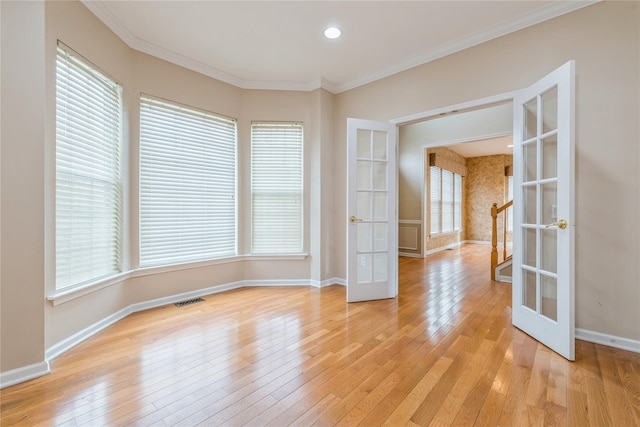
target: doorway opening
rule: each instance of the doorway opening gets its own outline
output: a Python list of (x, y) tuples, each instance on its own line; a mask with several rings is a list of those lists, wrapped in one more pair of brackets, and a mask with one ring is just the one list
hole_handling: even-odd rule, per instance
[[(398, 156), (399, 194), (398, 198), (399, 214), (398, 238), (400, 255), (421, 258), (440, 251), (457, 247), (467, 243), (491, 245), (493, 239), (491, 209), (494, 202), (499, 208), (512, 199), (512, 189), (513, 160), (512, 137), (513, 128), (512, 101), (508, 100), (490, 105), (480, 105), (467, 110), (435, 115), (399, 125), (399, 152)], [(503, 213), (497, 217), (497, 228), (500, 232), (498, 252), (500, 263), (511, 256), (512, 208), (505, 208)], [(501, 280), (510, 281), (507, 270)]]

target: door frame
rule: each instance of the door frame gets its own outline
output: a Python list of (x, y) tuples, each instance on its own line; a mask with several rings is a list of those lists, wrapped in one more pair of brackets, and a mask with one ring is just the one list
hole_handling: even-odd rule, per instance
[[(431, 119), (436, 119), (447, 115), (484, 109), (513, 101), (516, 95), (523, 90), (520, 89), (470, 101), (425, 111), (397, 118), (389, 121), (398, 127)], [(444, 147), (457, 143), (468, 142), (476, 140), (499, 136), (503, 136), (512, 134), (512, 128), (509, 132), (496, 135), (490, 135), (474, 137), (464, 140), (444, 141), (440, 141), (422, 145), (422, 164), (420, 172), (421, 176), (421, 238), (420, 257), (423, 258), (427, 255), (426, 248), (428, 234), (427, 229), (427, 224), (428, 218), (426, 218), (427, 189), (425, 183), (425, 154), (427, 148)], [(398, 199), (395, 203), (399, 203), (399, 191), (396, 196)], [(400, 142), (398, 138), (398, 147)]]

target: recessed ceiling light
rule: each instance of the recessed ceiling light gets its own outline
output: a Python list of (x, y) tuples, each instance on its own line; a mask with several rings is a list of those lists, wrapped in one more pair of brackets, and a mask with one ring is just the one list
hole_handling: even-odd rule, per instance
[(324, 36), (329, 39), (336, 39), (340, 37), (342, 33), (340, 29), (336, 27), (332, 26), (327, 28), (326, 28), (324, 32)]

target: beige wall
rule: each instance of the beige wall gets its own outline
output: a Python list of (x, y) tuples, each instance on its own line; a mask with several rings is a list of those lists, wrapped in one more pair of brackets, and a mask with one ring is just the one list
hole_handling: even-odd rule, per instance
[(399, 127), (398, 171), (399, 185), (399, 219), (404, 220), (421, 220), (424, 195), (423, 157), (425, 146), (444, 146), (467, 141), (485, 139), (511, 133), (513, 124), (511, 102), (507, 104), (445, 116), (405, 125)]
[[(315, 285), (332, 277), (330, 254), (326, 249), (332, 245), (332, 192), (326, 189), (332, 186), (333, 95), (323, 90), (306, 92), (243, 90), (130, 49), (79, 2), (14, 3), (2, 1), (3, 35), (2, 101), (8, 113), (2, 116), (2, 222), (2, 373), (43, 361), (45, 353), (86, 328), (97, 325), (131, 305), (205, 288), (242, 281), (262, 281), (293, 280), (308, 284), (312, 265), (318, 264)], [(139, 124), (138, 100), (142, 92), (238, 119), (239, 254), (249, 252), (249, 189), (250, 123), (254, 120), (302, 121), (305, 129), (305, 180), (307, 197), (305, 201), (305, 249), (310, 255), (303, 260), (245, 260), (153, 274), (135, 272), (131, 278), (55, 306), (44, 298), (54, 292), (54, 226), (53, 221), (55, 172), (55, 55), (58, 38), (120, 82), (124, 89), (125, 127), (128, 137), (126, 160), (130, 165), (129, 187), (124, 190), (129, 201), (126, 215), (125, 270), (135, 269), (138, 256), (138, 142)], [(319, 208), (311, 222), (311, 199)]]
[[(640, 232), (638, 213), (640, 209), (640, 164), (639, 51), (639, 4), (635, 2), (602, 2), (372, 83), (340, 94), (336, 97), (335, 180), (343, 183), (346, 169), (345, 154), (346, 117), (387, 120), (524, 88), (569, 60), (576, 61), (576, 286), (576, 327), (638, 340), (640, 336)], [(336, 236), (345, 236), (344, 219), (346, 214), (344, 189), (337, 186), (334, 200)], [(345, 277), (345, 242), (336, 240), (336, 276)], [(613, 215), (611, 207), (624, 203), (625, 208), (615, 212), (617, 227), (604, 227)]]
[[(322, 144), (320, 130), (315, 131), (312, 125), (311, 108), (315, 94), (307, 92), (243, 90), (128, 48), (80, 3), (74, 2), (47, 2), (47, 37), (49, 61), (49, 88), (54, 88), (55, 40), (59, 38), (117, 79), (124, 87), (125, 114), (129, 125), (128, 155), (130, 163), (129, 197), (128, 246), (134, 269), (138, 254), (138, 193), (139, 111), (137, 107), (140, 94), (148, 94), (238, 119), (238, 253), (243, 254), (250, 251), (250, 126), (252, 121), (301, 121), (305, 128), (305, 145)], [(205, 288), (246, 280), (309, 280), (311, 256), (304, 260), (292, 261), (241, 261), (149, 275), (139, 275), (116, 285), (108, 287), (60, 305), (45, 304), (46, 320), (46, 348), (50, 347), (130, 305)], [(315, 196), (310, 173), (312, 158), (306, 149), (305, 163), (306, 193)], [(310, 229), (308, 225), (305, 229), (305, 250), (309, 251)], [(305, 201), (305, 223), (309, 225), (309, 196)], [(320, 248), (316, 247), (311, 255), (316, 260), (321, 261)], [(52, 114), (49, 126), (52, 132), (56, 131)]]
[(45, 91), (44, 58), (44, 2), (32, 2), (22, 4), (11, 2), (2, 2), (1, 7), (1, 108), (2, 112), (1, 121), (1, 213), (0, 318), (0, 368), (2, 372), (21, 367), (42, 363), (44, 359), (44, 313), (42, 307), (44, 296), (44, 187), (44, 97)]

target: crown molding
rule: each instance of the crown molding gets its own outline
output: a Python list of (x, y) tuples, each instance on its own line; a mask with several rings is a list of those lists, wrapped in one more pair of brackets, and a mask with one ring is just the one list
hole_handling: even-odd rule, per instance
[(334, 94), (338, 94), (390, 76), (505, 35), (574, 11), (601, 1), (602, 0), (568, 1), (557, 1), (529, 13), (494, 26), (469, 36), (458, 39), (421, 53), (391, 66), (380, 69), (361, 77), (342, 84), (335, 83), (322, 78), (307, 82), (248, 81), (148, 42), (138, 38), (125, 27), (109, 10), (101, 0), (81, 0), (82, 4), (88, 9), (132, 49), (148, 54), (242, 89), (305, 91), (311, 91), (322, 88)]
[(550, 4), (527, 14), (488, 28), (480, 32), (444, 44), (434, 49), (429, 50), (389, 67), (383, 68), (360, 78), (336, 87), (337, 93), (344, 92), (413, 68), (480, 44), (517, 31), (580, 9), (601, 1), (602, 0), (586, 0), (584, 1), (561, 1)]

